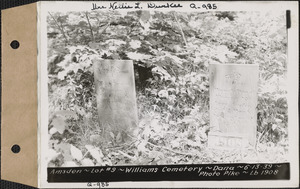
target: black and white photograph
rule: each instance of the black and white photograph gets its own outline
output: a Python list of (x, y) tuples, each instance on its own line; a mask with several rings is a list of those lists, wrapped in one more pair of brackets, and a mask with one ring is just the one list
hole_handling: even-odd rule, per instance
[[(41, 96), (47, 106), (41, 106), (47, 118), (43, 123), (41, 148), (46, 152), (43, 156), (42, 162), (48, 169), (48, 182), (53, 174), (60, 178), (66, 171), (62, 168), (86, 167), (85, 171), (91, 174), (96, 171), (101, 178), (101, 172), (105, 170), (128, 173), (161, 173), (166, 174), (195, 172), (196, 176), (192, 180), (230, 180), (290, 180), (290, 138), (289, 127), (294, 126), (289, 124), (288, 83), (288, 39), (288, 11), (254, 11), (224, 11), (218, 9), (218, 4), (211, 2), (189, 2), (183, 3), (188, 9), (182, 9), (182, 3), (145, 2), (141, 3), (135, 2), (87, 2), (89, 9), (61, 11), (52, 9), (43, 13), (46, 21), (43, 42), (47, 47), (43, 50), (46, 62), (42, 62), (47, 73), (41, 83), (47, 92)], [(173, 179), (164, 175), (158, 180), (153, 177), (153, 181), (169, 181)], [(106, 181), (99, 178), (103, 186), (116, 179)], [(132, 180), (128, 181), (149, 181), (144, 178)], [(252, 177), (255, 172), (261, 176)], [(71, 182), (58, 179), (57, 182)], [(181, 180), (174, 176), (174, 181)]]

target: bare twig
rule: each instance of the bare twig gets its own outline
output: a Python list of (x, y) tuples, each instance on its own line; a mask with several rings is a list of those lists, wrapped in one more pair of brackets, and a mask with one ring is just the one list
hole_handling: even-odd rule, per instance
[(89, 152), (88, 150), (83, 156), (81, 160), (83, 160)]
[(127, 147), (128, 150), (137, 140), (134, 141), (128, 144), (126, 143), (122, 145), (118, 146), (110, 147), (106, 147), (109, 149), (114, 150), (121, 149), (125, 147)]
[[(152, 143), (147, 141), (147, 144), (151, 145), (151, 146), (167, 150), (173, 153), (179, 154), (182, 155), (191, 155), (193, 154), (187, 153), (186, 153), (175, 151), (166, 147), (156, 145)], [(129, 135), (127, 135), (133, 139), (136, 139), (137, 141), (136, 137)], [(136, 142), (135, 140), (134, 142)]]
[(175, 151), (166, 147), (156, 145), (152, 143), (148, 142), (146, 143), (152, 146), (167, 150), (173, 153), (179, 154), (182, 155), (187, 155), (185, 156), (190, 155), (191, 155), (193, 154), (186, 153)]
[(170, 69), (174, 75), (175, 77), (176, 75), (176, 74), (172, 68), (171, 66)]
[(271, 127), (268, 127), (268, 124), (264, 129), (262, 133), (258, 139), (258, 142), (261, 142), (263, 138), (267, 133), (268, 132), (271, 130)]
[(55, 19), (53, 15), (49, 12), (48, 12), (51, 17), (54, 21), (58, 28), (61, 32), (65, 39), (65, 41), (68, 45), (68, 41), (69, 42), (67, 37), (61, 24), (60, 26), (57, 20), (58, 19)]
[(132, 160), (136, 160), (136, 158), (125, 153), (119, 150), (118, 151), (119, 153), (128, 158)]
[(92, 41), (95, 42), (94, 34), (93, 33), (91, 24), (88, 16), (88, 12), (85, 12), (85, 15), (87, 19), (87, 23), (88, 22), (91, 35)]
[(100, 35), (105, 32), (106, 29), (110, 26), (110, 22), (108, 22), (108, 23), (105, 27), (99, 34)]
[(187, 46), (187, 42), (183, 31), (181, 26), (178, 20), (176, 15), (175, 14), (174, 12), (174, 16), (178, 26), (180, 28), (181, 34), (183, 38), (185, 45), (186, 46)]

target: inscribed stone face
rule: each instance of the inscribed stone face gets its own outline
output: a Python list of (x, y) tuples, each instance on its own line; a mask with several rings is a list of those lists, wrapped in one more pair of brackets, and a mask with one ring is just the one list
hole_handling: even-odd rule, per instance
[(134, 76), (133, 63), (131, 60), (97, 60), (93, 59), (94, 69), (94, 73), (95, 85), (97, 97), (97, 106), (100, 126), (104, 129), (104, 134), (109, 132), (114, 134), (116, 137), (118, 133), (126, 134), (124, 135), (130, 134), (135, 127), (136, 127), (138, 118), (137, 114), (136, 97)]
[(257, 114), (256, 110), (257, 102), (258, 78), (259, 69), (258, 65), (251, 64), (210, 64), (210, 130), (208, 142), (210, 147), (241, 147), (249, 145), (255, 145), (256, 140)]

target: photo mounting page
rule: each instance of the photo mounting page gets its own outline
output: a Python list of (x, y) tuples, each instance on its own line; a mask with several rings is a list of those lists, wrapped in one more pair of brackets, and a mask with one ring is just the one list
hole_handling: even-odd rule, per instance
[(43, 188), (178, 187), (292, 187), (299, 185), (298, 144), (298, 112), (297, 108), (298, 94), (298, 39), (298, 10), (297, 2), (122, 2), (96, 2), (39, 2), (39, 83), (40, 107), (39, 134), (40, 144), (39, 185)]

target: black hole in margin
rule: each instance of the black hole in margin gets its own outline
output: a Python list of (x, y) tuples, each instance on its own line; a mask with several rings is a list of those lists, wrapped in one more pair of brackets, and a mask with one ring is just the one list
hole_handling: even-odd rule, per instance
[(11, 149), (13, 153), (19, 153), (21, 149), (19, 145), (13, 145)]
[(291, 26), (291, 12), (292, 11), (288, 10), (286, 12), (286, 23), (287, 21), (286, 26), (288, 30)]
[(17, 40), (13, 40), (10, 44), (10, 46), (14, 49), (20, 48), (19, 47), (20, 45), (18, 41)]

